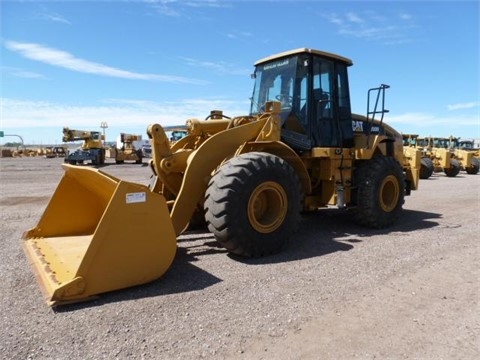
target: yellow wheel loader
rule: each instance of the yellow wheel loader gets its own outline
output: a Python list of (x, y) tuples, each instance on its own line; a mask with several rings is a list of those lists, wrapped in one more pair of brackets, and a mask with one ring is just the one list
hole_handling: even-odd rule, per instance
[[(480, 166), (478, 152), (472, 151), (474, 149), (466, 148), (460, 142), (460, 138), (450, 136), (447, 140), (447, 138), (438, 139), (441, 143), (449, 147), (452, 153), (452, 157), (458, 161), (460, 165), (460, 169), (468, 174), (474, 175), (478, 173)], [(473, 141), (471, 144), (473, 148)]]
[(415, 152), (419, 150), (421, 154), (421, 164), (419, 176), (420, 179), (428, 179), (433, 173), (435, 169), (434, 163), (428, 155), (426, 150), (423, 146), (419, 145), (419, 135), (415, 134), (403, 134), (404, 154), (408, 157), (410, 153)]
[(429, 137), (425, 137), (423, 138), (418, 138), (417, 140), (419, 145), (423, 147), (425, 155), (432, 161), (434, 168), (434, 172), (444, 172), (447, 177), (456, 177), (460, 171), (461, 168), (460, 163), (453, 155), (453, 154), (449, 148), (438, 142), (435, 138)]
[(456, 142), (456, 146), (460, 149), (462, 150), (471, 152), (473, 155), (470, 166), (466, 167), (465, 166), (465, 171), (469, 174), (477, 174), (480, 168), (480, 149), (474, 147), (474, 141), (472, 140), (460, 140), (459, 137)]
[(45, 291), (48, 303), (53, 305), (90, 299), (101, 293), (145, 283), (161, 277), (171, 265), (176, 253), (176, 239), (192, 222), (203, 221), (221, 245), (234, 255), (258, 257), (278, 252), (286, 246), (299, 224), (301, 213), (331, 206), (350, 211), (355, 223), (374, 228), (384, 228), (393, 225), (401, 214), (404, 196), (417, 189), (420, 165), (420, 151), (403, 154), (402, 135), (383, 122), (386, 84), (368, 91), (367, 116), (351, 114), (347, 69), (353, 63), (348, 58), (304, 47), (262, 59), (255, 64), (255, 83), (249, 115), (230, 118), (215, 109), (205, 120), (191, 119), (186, 122), (187, 135), (171, 143), (162, 125), (150, 124), (146, 130), (152, 146), (151, 169), (153, 173), (149, 186), (127, 182), (96, 169), (64, 164), (65, 173), (37, 226), (23, 234), (24, 246)]

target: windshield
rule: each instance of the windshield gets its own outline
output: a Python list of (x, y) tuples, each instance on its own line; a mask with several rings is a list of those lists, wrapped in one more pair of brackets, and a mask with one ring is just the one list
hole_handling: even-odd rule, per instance
[(286, 58), (272, 62), (258, 65), (255, 72), (255, 82), (250, 114), (254, 115), (263, 112), (266, 101), (280, 101), (282, 105), (282, 111), (287, 110), (291, 110), (293, 105), (294, 81), (296, 76), (297, 60), (297, 56)]
[(473, 142), (467, 141), (461, 141), (459, 145), (461, 147), (468, 149), (473, 149)]
[(455, 148), (455, 144), (451, 139), (443, 138), (437, 138), (439, 139), (434, 139), (434, 146), (436, 147), (448, 149), (452, 149)]

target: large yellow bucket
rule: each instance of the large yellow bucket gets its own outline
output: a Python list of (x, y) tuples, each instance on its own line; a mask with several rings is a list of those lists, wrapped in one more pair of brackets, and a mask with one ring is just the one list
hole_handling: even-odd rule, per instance
[(50, 201), (37, 226), (25, 232), (22, 237), (24, 248), (47, 298), (47, 302), (51, 305), (87, 300), (98, 294), (149, 282), (162, 276), (170, 266), (176, 254), (176, 238), (164, 196), (151, 192), (147, 186), (123, 181), (96, 169), (87, 167), (80, 167), (64, 164), (65, 173)]

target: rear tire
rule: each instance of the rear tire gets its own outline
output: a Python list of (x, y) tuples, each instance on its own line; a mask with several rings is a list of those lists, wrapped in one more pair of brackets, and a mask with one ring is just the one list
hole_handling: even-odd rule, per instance
[(401, 213), (404, 200), (405, 184), (403, 170), (399, 163), (393, 157), (377, 156), (368, 161), (361, 164), (355, 171), (354, 177), (356, 185), (353, 200), (357, 206), (353, 210), (353, 220), (360, 225), (379, 229), (391, 226), (399, 217)]
[(141, 150), (137, 150), (136, 153), (137, 158), (135, 162), (137, 164), (142, 164), (143, 160), (143, 155)]
[(99, 161), (99, 165), (104, 165), (105, 163), (105, 151), (103, 148), (100, 152)]
[(445, 168), (444, 171), (447, 177), (456, 177), (460, 171), (460, 164), (458, 160), (454, 159), (450, 159), (450, 168)]
[(419, 174), (420, 179), (427, 179), (433, 174), (434, 170), (434, 166), (433, 162), (430, 158), (426, 158), (426, 157), (421, 159), (421, 163), (420, 176)]
[(471, 165), (465, 169), (468, 174), (477, 174), (479, 170), (480, 166), (480, 163), (478, 159), (476, 158), (472, 158)]
[(259, 257), (279, 252), (287, 243), (291, 235), (297, 230), (300, 217), (302, 194), (299, 178), (292, 167), (282, 158), (268, 153), (252, 152), (232, 158), (222, 165), (209, 182), (204, 205), (206, 219), (209, 231), (213, 233), (217, 241), (230, 252), (239, 255), (249, 257)]

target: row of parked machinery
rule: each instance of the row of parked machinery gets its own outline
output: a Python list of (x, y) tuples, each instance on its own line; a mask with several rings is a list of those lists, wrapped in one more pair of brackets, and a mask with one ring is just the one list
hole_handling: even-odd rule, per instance
[(14, 150), (7, 148), (2, 148), (0, 156), (3, 157), (35, 157), (39, 156), (47, 158), (65, 157), (68, 149), (64, 146), (43, 146), (34, 149), (24, 148), (18, 148)]
[(104, 164), (106, 158), (111, 158), (115, 159), (115, 163), (120, 164), (126, 161), (133, 161), (138, 164), (142, 163), (143, 156), (142, 149), (134, 144), (142, 140), (141, 135), (137, 135), (124, 133), (120, 133), (119, 143), (114, 146), (105, 146), (104, 136), (98, 131), (77, 130), (66, 127), (63, 130), (63, 142), (73, 142), (82, 140), (83, 144), (78, 148), (73, 151), (69, 151), (65, 158), (65, 162), (71, 164), (82, 164), (89, 161), (92, 165), (100, 165)]
[[(77, 130), (66, 127), (63, 130), (63, 142), (73, 142), (82, 140), (83, 144), (78, 148), (73, 151), (69, 151), (65, 157), (65, 162), (71, 164), (81, 164), (88, 162), (93, 165), (101, 165), (105, 163), (105, 159), (109, 158), (114, 159), (116, 164), (122, 164), (126, 161), (132, 161), (137, 164), (141, 164), (144, 157), (151, 157), (151, 146), (142, 144), (142, 136), (135, 134), (121, 133), (119, 137), (116, 145), (110, 146), (105, 145), (105, 137), (98, 131)], [(177, 141), (186, 135), (186, 130), (176, 126), (171, 128), (171, 132), (170, 141)]]
[(422, 155), (420, 173), (420, 179), (427, 179), (435, 172), (443, 172), (449, 177), (454, 177), (458, 175), (460, 171), (464, 171), (468, 174), (477, 174), (480, 167), (480, 149), (475, 149), (474, 144), (472, 140), (460, 140), (460, 138), (451, 136), (447, 138), (443, 137), (421, 137), (415, 134), (403, 134), (404, 143), (405, 149), (410, 148), (420, 149)]
[[(106, 159), (114, 159), (116, 164), (122, 164), (126, 161), (131, 161), (137, 164), (142, 164), (143, 158), (152, 158), (152, 148), (149, 141), (142, 140), (142, 135), (136, 134), (120, 133), (115, 144), (105, 142), (105, 137), (98, 131), (71, 129), (64, 126), (62, 140), (65, 144), (57, 146), (43, 146), (32, 148), (21, 147), (14, 150), (9, 148), (2, 148), (0, 157), (34, 157), (39, 156), (47, 158), (65, 158), (65, 162), (73, 165), (80, 164), (103, 165)], [(169, 139), (172, 143), (179, 140), (188, 134), (184, 126), (171, 126), (164, 129), (170, 134)], [(71, 151), (66, 143), (70, 143), (82, 140), (82, 144), (77, 148)]]

